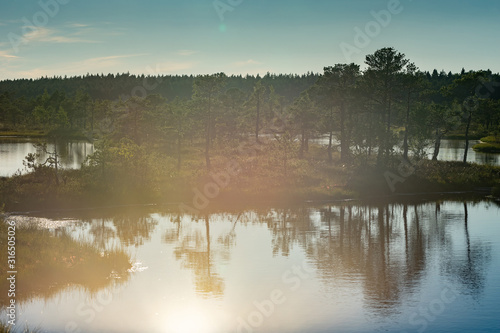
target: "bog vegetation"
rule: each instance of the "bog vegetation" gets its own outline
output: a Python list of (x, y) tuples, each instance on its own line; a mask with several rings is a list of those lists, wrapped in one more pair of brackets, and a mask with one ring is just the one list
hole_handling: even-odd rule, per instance
[[(498, 185), (499, 169), (467, 164), (467, 150), (461, 163), (419, 162), (426, 158), (425, 149), (433, 147), (432, 161), (438, 159), (441, 140), (449, 135), (465, 139), (489, 137), (474, 149), (497, 152), (500, 133), (500, 76), (488, 70), (452, 72), (423, 72), (402, 53), (388, 47), (367, 55), (363, 71), (358, 64), (338, 64), (324, 68), (324, 73), (299, 75), (227, 76), (223, 73), (194, 76), (137, 76), (128, 74), (43, 78), (36, 80), (0, 81), (0, 122), (4, 134), (25, 134), (53, 142), (70, 138), (85, 138), (94, 142), (97, 149), (79, 170), (61, 170), (58, 166), (58, 152), (53, 150), (49, 161), (39, 161), (35, 153), (26, 157), (25, 166), (29, 173), (0, 181), (0, 201), (11, 207), (24, 203), (45, 205), (50, 202), (58, 205), (182, 201), (192, 198), (195, 189), (220, 176), (231, 165), (236, 169), (230, 178), (219, 186), (218, 200), (319, 199), (388, 193), (386, 172), (396, 171), (402, 160), (413, 166), (414, 172), (397, 181), (396, 191), (459, 189)], [(323, 138), (327, 145), (317, 145), (317, 138)]]

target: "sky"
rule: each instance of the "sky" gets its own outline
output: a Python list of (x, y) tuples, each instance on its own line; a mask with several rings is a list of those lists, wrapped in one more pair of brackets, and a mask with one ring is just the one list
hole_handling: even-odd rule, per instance
[(0, 5), (0, 80), (9, 79), (117, 73), (156, 75), (207, 74), (221, 72), (228, 74), (303, 74), (309, 72), (322, 73), (325, 66), (354, 62), (364, 67), (365, 56), (383, 47), (393, 47), (424, 71), (441, 70), (450, 71), (490, 69), (495, 73), (500, 72), (500, 0), (146, 0), (1, 0)]

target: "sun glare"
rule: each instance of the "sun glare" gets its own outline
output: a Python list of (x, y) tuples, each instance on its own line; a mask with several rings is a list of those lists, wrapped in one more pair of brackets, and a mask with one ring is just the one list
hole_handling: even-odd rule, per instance
[(190, 309), (186, 308), (179, 311), (173, 312), (169, 318), (167, 324), (167, 333), (210, 333), (214, 332), (214, 324), (208, 314), (199, 309)]

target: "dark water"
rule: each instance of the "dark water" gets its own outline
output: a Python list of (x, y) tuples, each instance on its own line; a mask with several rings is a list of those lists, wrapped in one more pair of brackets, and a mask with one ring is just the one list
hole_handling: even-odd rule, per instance
[[(127, 208), (114, 211), (65, 214), (71, 220), (12, 217), (18, 225), (18, 322), (51, 332), (285, 332), (500, 332), (500, 204), (488, 201), (435, 201), (421, 204), (385, 204), (371, 205), (353, 204), (260, 209), (195, 216)], [(3, 307), (7, 304), (6, 283), (2, 277), (0, 300)], [(41, 225), (39, 230), (23, 229), (25, 223)]]
[[(10, 176), (18, 171), (25, 172), (23, 164), (24, 158), (30, 153), (36, 153), (37, 151), (33, 145), (34, 141), (32, 139), (16, 138), (0, 138), (0, 176)], [(60, 161), (63, 168), (75, 169), (79, 168), (86, 157), (94, 152), (93, 144), (83, 141), (68, 141), (58, 143), (57, 150), (60, 155)], [(40, 155), (38, 161), (42, 163), (50, 156), (39, 151)], [(50, 152), (54, 151), (54, 144), (48, 142), (47, 147)]]

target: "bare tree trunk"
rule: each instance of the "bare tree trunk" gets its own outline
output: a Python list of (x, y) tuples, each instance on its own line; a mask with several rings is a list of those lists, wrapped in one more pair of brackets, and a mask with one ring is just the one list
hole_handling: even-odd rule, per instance
[(177, 170), (180, 171), (181, 167), (181, 138), (180, 134), (178, 134), (177, 143)]
[(330, 131), (329, 136), (328, 154), (328, 159), (329, 163), (332, 163), (333, 159), (332, 158), (332, 145), (333, 133), (334, 132)]
[(55, 177), (56, 185), (59, 185), (59, 180), (58, 163), (59, 162), (58, 159), (57, 142), (57, 139), (55, 139), (54, 144), (54, 152), (55, 170)]
[(346, 114), (345, 105), (343, 101), (340, 106), (340, 135), (341, 141), (340, 145), (341, 149), (341, 162), (345, 163), (346, 162), (348, 161), (348, 153), (349, 145), (347, 141), (345, 125), (345, 112)]
[(465, 135), (465, 149), (464, 154), (463, 163), (467, 163), (467, 159), (469, 144), (469, 131), (472, 118), (472, 114), (469, 110), (469, 116), (467, 122), (466, 130)]
[(304, 151), (305, 147), (305, 130), (302, 126), (301, 133), (301, 143), (299, 153), (299, 158), (302, 158), (303, 156)]
[(211, 170), (211, 165), (209, 152), (211, 139), (211, 96), (209, 96), (208, 103), (208, 112), (207, 116), (206, 133), (205, 152), (206, 166), (208, 170)]
[(433, 161), (437, 161), (437, 158), (439, 153), (441, 141), (441, 134), (439, 133), (439, 129), (436, 129), (436, 138), (434, 146), (433, 156), (432, 159)]
[(390, 153), (390, 139), (392, 135), (391, 134), (391, 106), (390, 99), (388, 103), (387, 118), (387, 130), (385, 143), (386, 155), (386, 160), (388, 160)]
[(259, 131), (260, 113), (260, 97), (258, 93), (257, 95), (257, 105), (256, 110), (257, 108), (256, 122), (255, 137), (256, 143), (259, 143)]
[(408, 160), (408, 153), (409, 147), (408, 143), (409, 129), (410, 109), (410, 93), (408, 93), (407, 101), (406, 120), (404, 137), (403, 148), (403, 158), (406, 160)]

